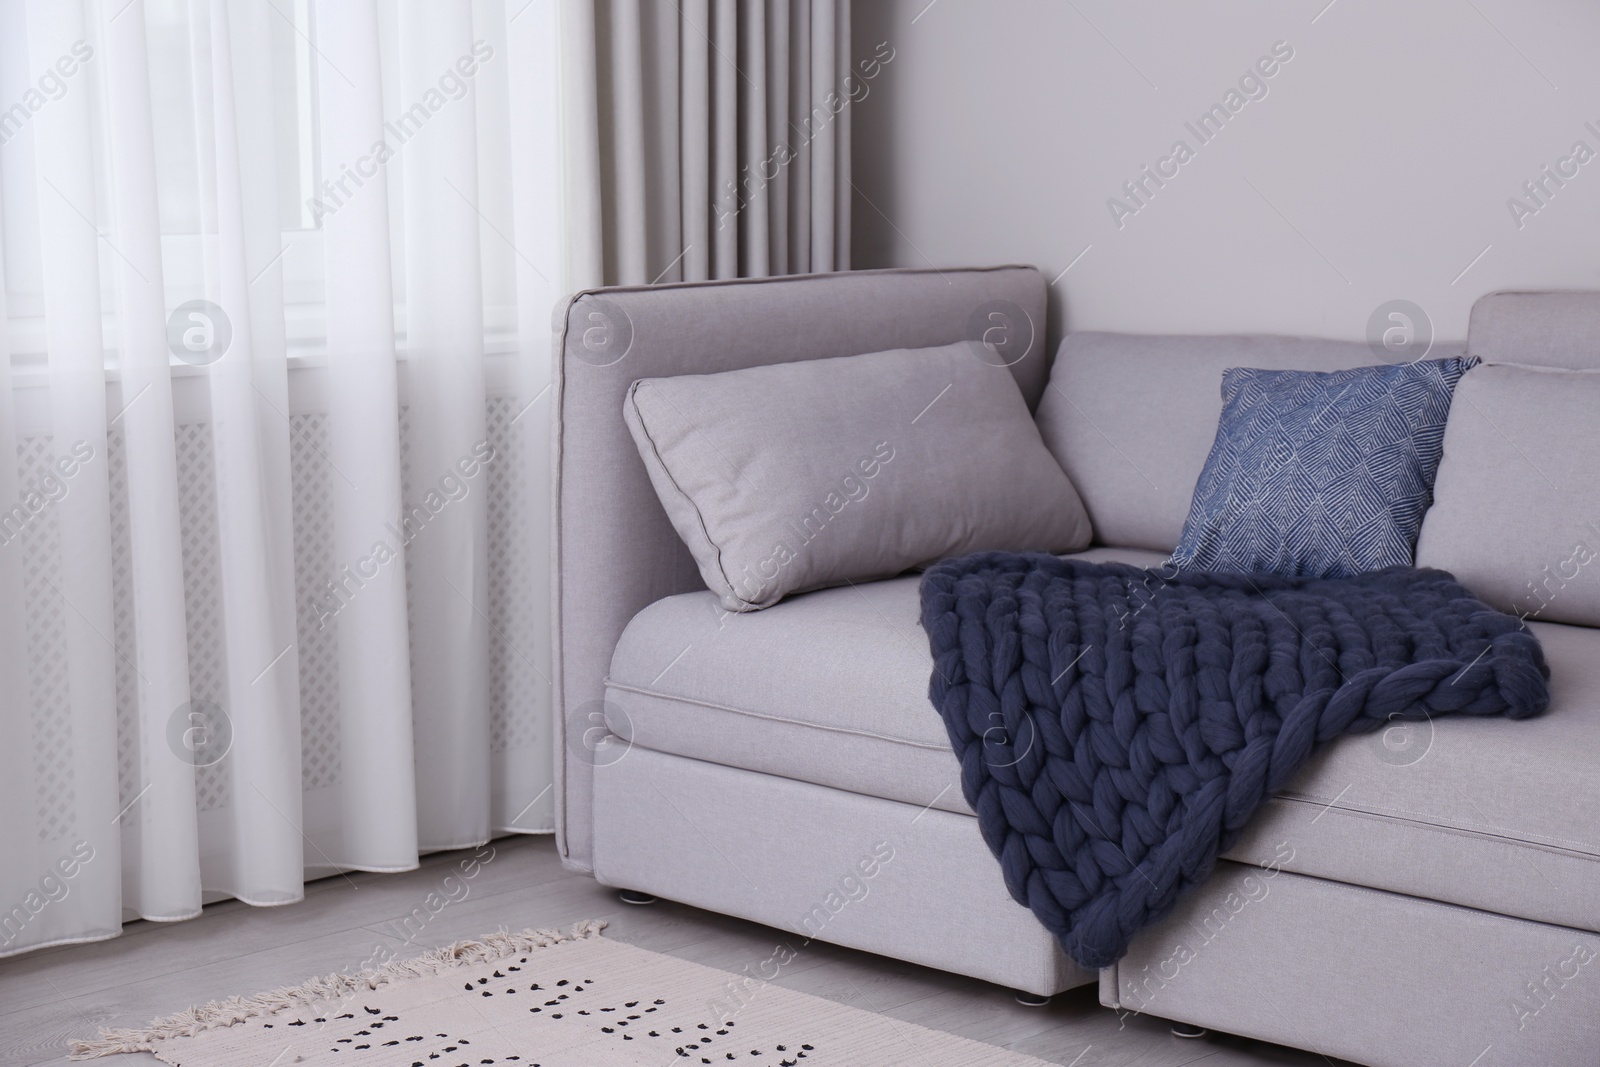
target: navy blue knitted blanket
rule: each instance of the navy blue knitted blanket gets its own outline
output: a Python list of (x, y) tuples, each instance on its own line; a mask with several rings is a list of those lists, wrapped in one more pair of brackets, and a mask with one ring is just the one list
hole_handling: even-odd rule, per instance
[(998, 552), (947, 560), (927, 570), (921, 584), (921, 617), (935, 659), (930, 692), (961, 762), (964, 791), (1015, 900), (1029, 907), (1075, 961), (1092, 970), (1120, 959), (1136, 931), (1168, 914), (1185, 892), (1202, 883), (1268, 797), (1291, 779), (1318, 745), (1398, 720), (1418, 720), (1447, 713), (1529, 717), (1547, 708), (1549, 674), (1538, 640), (1515, 618), (1488, 608), (1444, 571), (1395, 568), (1350, 578), (1316, 579), (1157, 570)]

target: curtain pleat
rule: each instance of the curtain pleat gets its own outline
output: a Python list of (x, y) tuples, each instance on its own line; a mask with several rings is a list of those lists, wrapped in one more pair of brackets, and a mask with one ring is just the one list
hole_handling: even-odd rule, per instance
[(131, 709), (135, 727), (121, 741), (135, 750), (128, 757), (148, 791), (121, 819), (123, 831), (123, 906), (138, 914), (168, 921), (198, 915), (201, 899), (194, 764), (169, 757), (165, 734), (171, 714), (191, 703), (184, 596), (184, 568), (170, 352), (165, 342), (165, 299), (154, 137), (145, 28), (142, 18), (125, 18), (103, 23), (110, 88), (107, 95), (110, 168), (115, 240), (123, 256), (111, 258), (123, 327), (118, 338), (122, 373), (111, 423), (122, 430), (125, 453), (149, 458), (126, 468), (130, 594), (135, 618), (134, 673)]
[[(563, 219), (565, 276), (575, 282), (574, 288), (605, 284), (605, 264), (613, 261), (607, 250), (616, 237), (615, 225), (605, 219), (606, 141), (614, 130), (605, 101), (609, 75), (601, 75), (608, 67), (597, 54), (597, 43), (604, 38), (597, 14), (602, 5), (590, 0), (561, 0), (552, 6), (557, 25), (558, 55), (559, 83), (562, 156), (561, 204)], [(675, 189), (670, 203), (676, 204)]]
[[(0, 687), (0, 724), (12, 733), (13, 742), (0, 745), (0, 810), (18, 816), (0, 819), (0, 852), (8, 861), (0, 865), (0, 892), (5, 900), (20, 902), (26, 921), (19, 924), (12, 915), (0, 916), (0, 953), (15, 952), (32, 944), (110, 936), (120, 926), (121, 910), (102, 901), (72, 916), (46, 913), (42, 905), (47, 900), (34, 878), (36, 872), (54, 873), (58, 834), (39, 833), (36, 799), (39, 793), (40, 768), (31, 745), (18, 742), (38, 735), (32, 688), (19, 681), (28, 677), (30, 659), (25, 546), (10, 528), (0, 535), (0, 670), (11, 683)], [(0, 375), (0, 456), (17, 456), (19, 439), (11, 375)], [(21, 500), (23, 483), (17, 463), (0, 463), (0, 501)], [(8, 314), (5, 257), (0, 255), (0, 313)], [(9, 367), (11, 355), (8, 331), (0, 331), (0, 358)], [(103, 834), (99, 842), (103, 850), (114, 846), (113, 838)], [(31, 893), (40, 906), (37, 915), (29, 906)]]
[[(558, 80), (548, 75), (565, 64), (560, 7), (547, 2), (502, 26), (508, 63), (500, 71), (507, 81), (506, 139), (510, 152), (506, 177), (512, 216), (511, 243), (499, 242), (495, 252), (513, 271), (517, 313), (516, 327), (522, 351), (546, 355), (549, 343), (551, 310), (569, 290), (595, 283), (563, 264), (568, 250), (589, 240), (566, 236), (577, 220), (589, 217), (573, 200), (596, 198), (592, 186), (583, 187), (576, 199), (549, 193), (564, 187), (564, 160), (549, 147), (561, 142), (562, 97)], [(517, 533), (516, 542), (523, 552), (525, 585), (500, 591), (522, 601), (522, 627), (501, 636), (506, 662), (526, 668), (537, 680), (526, 697), (530, 719), (543, 724), (551, 723), (554, 705), (551, 595), (552, 529), (547, 503), (552, 499), (552, 362), (548, 357), (522, 359), (516, 363), (518, 407), (510, 417), (511, 447), (518, 450), (515, 469), (521, 472), (517, 505), (504, 518)], [(554, 732), (543, 728), (492, 747), (493, 829), (497, 831), (546, 830), (554, 825)], [(595, 137), (593, 124), (584, 127), (585, 146)]]
[(835, 24), (836, 4), (812, 1), (810, 47), (811, 55), (810, 105), (803, 134), (811, 143), (811, 236), (810, 269), (817, 272), (834, 270), (834, 227), (836, 223), (835, 156), (834, 129), (827, 126), (832, 115), (827, 106), (829, 94), (834, 93), (837, 44)]
[[(83, 559), (83, 565), (62, 570), (49, 586), (65, 636), (64, 651), (74, 670), (63, 713), (69, 736), (89, 738), (113, 725), (115, 650), (106, 640), (113, 629), (104, 357), (101, 324), (98, 234), (81, 220), (95, 205), (93, 146), (88, 133), (88, 100), (63, 97), (52, 113), (40, 112), (34, 138), (45, 300), (51, 418), (58, 454), (77, 447), (93, 458), (83, 463), (72, 487), (56, 504), (61, 551), (65, 557)], [(90, 757), (71, 769), (78, 835), (104, 857), (107, 871), (120, 869), (120, 843), (109, 826), (117, 811), (115, 764), (108, 750), (92, 750)], [(81, 8), (31, 0), (27, 18), (40, 32), (29, 36), (31, 61), (46, 68), (87, 33)], [(115, 913), (120, 879), (105, 878), (88, 886), (89, 907), (100, 916)]]
[(274, 143), (270, 138), (241, 136), (241, 130), (274, 129), (270, 70), (257, 43), (266, 35), (265, 12), (246, 0), (210, 0), (208, 45), (213, 159), (200, 178), (216, 209), (215, 269), (207, 272), (208, 296), (231, 322), (232, 346), (208, 374), (216, 485), (222, 630), (225, 634), (221, 704), (232, 722), (232, 757), (225, 763), (233, 804), (202, 820), (202, 879), (252, 904), (282, 904), (301, 898), (304, 869), (299, 764), (301, 735), (298, 651), (295, 630), (287, 372), (281, 278), (269, 267), (281, 252), (275, 193), (261, 186), (275, 179)]
[(851, 10), (852, 0), (836, 0), (835, 24), (836, 42), (835, 48), (836, 66), (847, 74), (829, 90), (837, 95), (833, 99), (838, 105), (831, 137), (834, 154), (834, 173), (832, 179), (834, 190), (833, 258), (834, 270), (844, 270), (850, 267), (850, 239), (854, 188), (851, 178), (852, 113), (857, 81), (852, 68)]
[(768, 28), (767, 50), (769, 59), (767, 141), (763, 156), (764, 168), (753, 180), (758, 197), (768, 204), (769, 256), (768, 273), (774, 276), (789, 273), (790, 197), (790, 165), (786, 152), (790, 103), (793, 93), (790, 81), (791, 61), (791, 0), (768, 0), (766, 24)]
[[(680, 143), (677, 147), (681, 186), (682, 235), (685, 244), (682, 261), (683, 280), (700, 281), (711, 277), (710, 204), (712, 189), (711, 45), (709, 0), (681, 0), (682, 24), (680, 35)], [(669, 157), (659, 161), (659, 165), (672, 166), (670, 156), (673, 146), (668, 146)]]
[[(342, 857), (366, 869), (408, 868), (418, 850), (415, 779), (391, 771), (414, 763), (406, 578), (406, 543), (389, 528), (403, 511), (398, 388), (387, 182), (376, 181), (322, 223), (327, 310), (329, 467), (339, 483), (332, 514), (334, 556), (338, 561), (361, 560), (380, 544), (392, 558), (369, 575), (339, 615), (326, 623), (338, 648), (337, 700), (340, 711), (341, 778), (336, 790), (307, 791), (306, 830), (315, 851)], [(323, 160), (358, 160), (385, 135), (377, 10), (373, 0), (318, 0), (314, 13), (323, 43), (318, 116)]]
[[(646, 176), (648, 172), (645, 111), (646, 105), (639, 0), (622, 0), (606, 10), (609, 18), (608, 35), (611, 44), (610, 69), (617, 71), (616, 85), (609, 95), (616, 133), (609, 146), (612, 153), (611, 165), (604, 170), (616, 215), (616, 233), (644, 234), (647, 214)], [(619, 278), (626, 284), (645, 284), (649, 248), (644, 240), (620, 241), (609, 251), (615, 258)]]
[[(443, 121), (426, 123), (406, 146), (404, 158), (408, 348), (412, 443), (410, 500), (422, 500), (460, 476), (461, 464), (484, 458), (485, 396), (476, 142), (469, 95)], [(487, 794), (460, 795), (461, 782), (488, 781), (490, 741), (486, 683), (490, 637), (483, 610), (488, 595), (485, 495), (469, 492), (437, 513), (410, 545), (413, 598), (413, 710), (416, 749), (427, 756), (417, 764), (418, 835), (423, 848), (461, 847), (487, 840), (491, 820)], [(403, 5), (400, 25), (402, 78), (408, 98), (421, 97), (459, 56), (472, 54), (471, 9), (461, 4)]]
[(737, 216), (739, 99), (743, 88), (738, 64), (738, 0), (714, 0), (712, 15), (713, 48), (709, 58), (712, 117), (712, 142), (710, 186), (703, 194), (703, 202), (712, 206), (711, 235), (713, 252), (711, 278), (729, 278), (738, 276), (739, 227), (733, 224)]
[[(726, 226), (740, 237), (738, 274), (751, 277), (764, 277), (770, 274), (769, 198), (755, 187), (761, 179), (770, 145), (768, 134), (768, 88), (766, 2), (762, 0), (745, 8), (738, 53), (744, 76), (737, 88), (738, 114), (741, 121), (739, 173), (734, 183), (719, 200), (718, 226)], [(733, 226), (738, 207), (742, 202), (748, 216), (744, 227)]]
[(643, 162), (647, 175), (647, 200), (642, 232), (647, 245), (646, 269), (637, 280), (641, 283), (683, 280), (687, 244), (683, 220), (679, 210), (684, 179), (677, 165), (665, 166), (660, 161), (675, 159), (683, 125), (677, 93), (669, 89), (680, 82), (682, 62), (680, 46), (685, 28), (678, 9), (648, 0), (634, 0), (642, 3), (644, 46), (643, 83), (647, 88), (643, 137)]
[(597, 0), (595, 23), (596, 83), (593, 90), (599, 109), (601, 201), (607, 283), (633, 284), (846, 269), (849, 261), (849, 0)]
[(791, 0), (790, 109), (786, 132), (792, 143), (792, 153), (789, 216), (789, 273), (805, 273), (813, 270), (810, 255), (812, 246), (811, 233), (814, 212), (812, 186), (814, 175), (811, 159), (814, 149), (809, 110), (812, 97), (812, 8), (814, 2), (826, 3), (830, 0)]

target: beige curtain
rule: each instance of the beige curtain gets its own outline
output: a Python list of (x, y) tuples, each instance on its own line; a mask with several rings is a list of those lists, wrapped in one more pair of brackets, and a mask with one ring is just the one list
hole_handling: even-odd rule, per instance
[(850, 67), (850, 0), (596, 0), (594, 35), (599, 138), (598, 170), (604, 281), (613, 285), (841, 270), (849, 268), (850, 190), (850, 106), (858, 86)]

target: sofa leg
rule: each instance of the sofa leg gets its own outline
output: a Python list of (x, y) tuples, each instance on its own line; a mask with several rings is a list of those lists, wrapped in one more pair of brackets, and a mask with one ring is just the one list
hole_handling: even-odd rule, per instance
[(655, 904), (657, 899), (654, 895), (627, 889), (622, 889), (618, 891), (618, 898), (625, 904), (641, 906)]
[(1043, 1007), (1049, 1005), (1052, 998), (1047, 995), (1040, 995), (1016, 989), (1013, 994), (1017, 1003), (1027, 1007)]
[(1209, 1029), (1190, 1024), (1178, 1022), (1172, 1022), (1170, 1029), (1172, 1036), (1184, 1039), (1198, 1039), (1206, 1037), (1209, 1033)]

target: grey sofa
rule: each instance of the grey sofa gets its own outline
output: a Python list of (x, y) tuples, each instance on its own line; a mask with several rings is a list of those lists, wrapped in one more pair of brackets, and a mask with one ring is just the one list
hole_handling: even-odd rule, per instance
[[(960, 790), (958, 765), (926, 694), (931, 663), (913, 576), (807, 593), (757, 613), (731, 615), (718, 606), (661, 508), (620, 414), (625, 390), (636, 379), (948, 343), (988, 332), (1089, 509), (1097, 543), (1085, 556), (1156, 566), (1174, 545), (1216, 426), (1220, 370), (1235, 365), (1331, 369), (1375, 362), (1366, 344), (1268, 337), (1194, 338), (1069, 334), (1052, 370), (1045, 348), (1046, 283), (1035, 269), (901, 270), (592, 291), (574, 296), (557, 314), (554, 588), (559, 749), (557, 837), (564, 863), (609, 884), (772, 925), (793, 948), (813, 937), (1045, 995), (1097, 980), (1104, 1005), (1309, 1049), (1371, 1065), (1600, 1064), (1600, 630), (1535, 621), (1553, 670), (1554, 707), (1538, 721), (1447, 720), (1334, 743), (1266, 809), (1205, 886), (1098, 976), (1073, 965), (1027, 910), (1011, 901)], [(1475, 307), (1467, 348), (1484, 359), (1600, 368), (1600, 294), (1494, 294)]]

